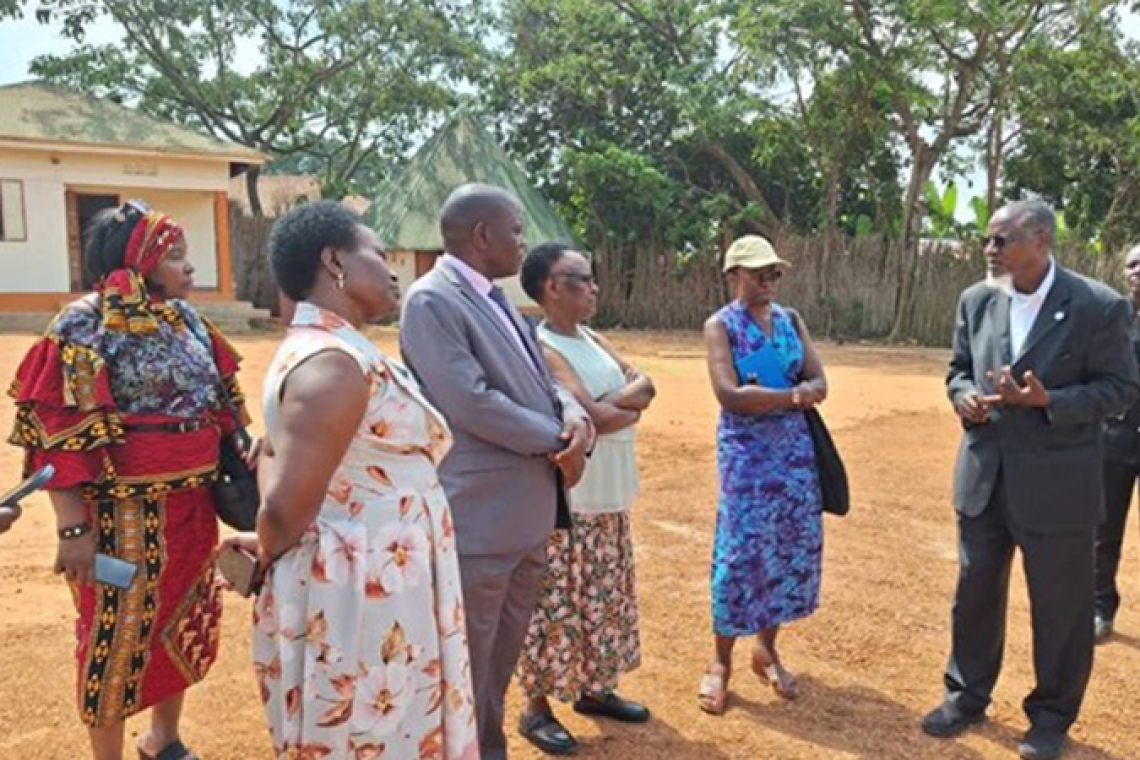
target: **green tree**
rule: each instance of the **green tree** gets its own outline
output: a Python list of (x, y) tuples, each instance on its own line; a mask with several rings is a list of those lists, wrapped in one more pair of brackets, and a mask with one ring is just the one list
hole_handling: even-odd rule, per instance
[[(336, 197), (353, 190), (360, 176), (383, 171), (383, 157), (402, 156), (421, 135), (420, 127), (454, 103), (454, 92), (479, 54), (480, 15), (476, 6), (457, 0), (330, 0), (319, 2), (268, 0), (174, 0), (158, 3), (142, 0), (41, 0), (36, 13), (42, 18), (59, 18), (76, 47), (64, 56), (43, 56), (34, 62), (32, 71), (43, 78), (116, 100), (133, 103), (146, 112), (192, 126), (275, 157), (306, 156), (317, 170), (325, 193)], [(114, 20), (124, 35), (118, 44), (97, 46), (84, 43), (84, 27), (103, 13)], [(239, 48), (257, 50), (251, 72), (235, 69)], [(257, 171), (247, 174), (254, 213), (261, 211), (256, 191)]]
[[(740, 0), (744, 9), (763, 14), (772, 34), (797, 41), (836, 68), (864, 72), (889, 101), (894, 130), (904, 147), (908, 170), (897, 251), (897, 298), (891, 337), (899, 340), (908, 333), (915, 295), (917, 237), (921, 228), (925, 190), (935, 168), (963, 139), (979, 134), (988, 124), (993, 109), (994, 77), (1007, 76), (1019, 52), (1038, 39), (1062, 36), (1116, 3), (1093, 0), (1028, 0), (1016, 4), (994, 0), (892, 0), (888, 2), (816, 0)], [(791, 57), (792, 65), (800, 66), (798, 57)]]
[[(869, 68), (850, 65), (850, 60), (838, 59), (828, 47), (819, 45), (816, 35), (788, 34), (788, 25), (806, 28), (842, 27), (844, 9), (837, 3), (811, 3), (798, 7), (758, 1), (729, 4), (733, 11), (727, 24), (739, 53), (739, 67), (753, 73), (758, 88), (766, 83), (790, 90), (784, 110), (807, 149), (807, 155), (820, 181), (825, 198), (819, 212), (825, 238), (821, 264), (820, 297), (826, 299), (830, 286), (828, 275), (832, 254), (842, 247), (840, 226), (842, 217), (853, 217), (849, 205), (861, 196), (871, 196), (896, 185), (899, 169), (891, 139), (889, 91), (872, 76)], [(854, 215), (887, 211), (882, 217), (889, 217), (895, 210), (866, 208), (855, 211)], [(887, 218), (878, 219), (884, 227), (889, 227)]]
[[(507, 0), (501, 21), (507, 42), (487, 88), (486, 101), (510, 147), (566, 213), (580, 237), (602, 252), (627, 257), (640, 245), (671, 251), (714, 249), (718, 219), (696, 212), (718, 202), (751, 229), (772, 231), (781, 223), (763, 190), (753, 181), (749, 155), (742, 163), (736, 144), (740, 129), (724, 115), (725, 92), (734, 88), (718, 63), (714, 3), (665, 0), (657, 3), (583, 0)], [(715, 185), (706, 184), (707, 167), (717, 167)]]
[[(501, 118), (502, 132), (509, 145), (574, 220), (587, 241), (614, 244), (629, 237), (678, 253), (718, 250), (726, 237), (747, 231), (775, 236), (787, 228), (813, 231), (821, 221), (821, 182), (793, 117), (766, 97), (764, 85), (737, 49), (725, 49), (726, 10), (723, 1), (660, 0), (508, 0), (502, 21), (507, 43), (493, 75), (486, 105)], [(603, 192), (607, 182), (628, 192)], [(634, 191), (643, 181), (658, 191)], [(619, 216), (610, 213), (615, 203), (623, 209)], [(607, 164), (614, 176), (605, 180)]]
[(1104, 18), (1079, 39), (1075, 45), (1061, 49), (1039, 45), (1030, 50), (1018, 74), (1013, 106), (1022, 137), (1006, 161), (1006, 192), (1015, 196), (1031, 192), (1041, 195), (1063, 211), (1071, 233), (1071, 244), (1097, 245), (1114, 254), (1140, 237), (1140, 46), (1124, 39), (1113, 19)]

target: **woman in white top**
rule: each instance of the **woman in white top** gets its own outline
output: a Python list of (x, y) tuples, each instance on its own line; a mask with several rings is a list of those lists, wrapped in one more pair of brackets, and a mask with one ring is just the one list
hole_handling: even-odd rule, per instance
[(576, 748), (576, 740), (553, 716), (548, 697), (574, 702), (574, 711), (629, 722), (644, 722), (651, 716), (645, 707), (615, 694), (619, 676), (640, 664), (637, 603), (634, 585), (634, 562), (628, 512), (638, 493), (634, 427), (656, 393), (651, 380), (620, 357), (603, 338), (582, 325), (595, 314), (598, 290), (588, 258), (559, 244), (545, 244), (529, 252), (520, 276), (524, 290), (542, 307), (545, 318), (537, 330), (547, 363), (555, 376), (589, 412), (599, 435), (581, 482), (571, 491), (571, 530), (554, 532), (547, 547), (548, 571), (519, 666), (520, 683), (529, 701), (520, 721), (520, 733), (548, 754), (568, 754)]

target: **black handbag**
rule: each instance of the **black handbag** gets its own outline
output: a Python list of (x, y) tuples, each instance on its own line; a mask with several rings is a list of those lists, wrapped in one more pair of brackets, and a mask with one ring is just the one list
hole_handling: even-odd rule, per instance
[[(215, 509), (220, 520), (227, 525), (239, 531), (246, 532), (255, 530), (260, 498), (256, 473), (247, 465), (234, 441), (234, 436), (224, 436), (220, 442), (217, 478), (212, 488)], [(243, 426), (234, 434), (240, 438), (247, 452), (252, 445), (251, 437)]]
[(849, 485), (845, 467), (826, 425), (819, 411), (813, 408), (804, 412), (814, 449), (822, 497), (822, 511), (841, 516), (849, 512)]

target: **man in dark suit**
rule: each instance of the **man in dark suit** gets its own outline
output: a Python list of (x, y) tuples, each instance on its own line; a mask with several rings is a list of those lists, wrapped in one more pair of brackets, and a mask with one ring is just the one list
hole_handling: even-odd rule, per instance
[(1023, 703), (1032, 725), (1019, 746), (1021, 758), (1052, 760), (1062, 755), (1068, 729), (1077, 717), (1091, 671), (1094, 640), (1094, 532), (1103, 512), (1100, 426), (1105, 417), (1125, 411), (1140, 389), (1129, 339), (1130, 310), (1126, 301), (1106, 286), (1061, 268), (1050, 255), (1056, 227), (1052, 210), (1040, 201), (1019, 201), (1003, 207), (992, 218), (985, 244), (989, 278), (965, 291), (960, 297), (947, 392), (965, 428), (956, 466), (953, 491), (959, 530), (960, 572), (953, 610), (952, 650), (945, 675), (945, 702), (925, 717), (922, 728), (929, 735), (948, 739), (984, 718), (1002, 661), (1010, 571), (1015, 547), (1021, 550), (1032, 610), (1036, 687)]
[[(1116, 579), (1121, 557), (1128, 514), (1133, 494), (1140, 479), (1140, 403), (1136, 403), (1123, 416), (1107, 419), (1104, 428), (1104, 491), (1106, 518), (1098, 528), (1096, 542), (1096, 605), (1095, 634), (1098, 643), (1107, 640), (1113, 633), (1115, 616), (1121, 601)], [(1126, 253), (1124, 266), (1125, 275), (1134, 312), (1131, 325), (1132, 350), (1140, 363), (1140, 245), (1135, 245)]]

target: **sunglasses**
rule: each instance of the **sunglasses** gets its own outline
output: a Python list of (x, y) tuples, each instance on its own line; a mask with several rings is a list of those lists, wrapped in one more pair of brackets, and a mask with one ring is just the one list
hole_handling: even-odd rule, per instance
[(983, 249), (991, 245), (995, 248), (999, 250), (1003, 249), (1010, 241), (1008, 237), (1003, 235), (990, 235), (982, 239), (982, 245)]

